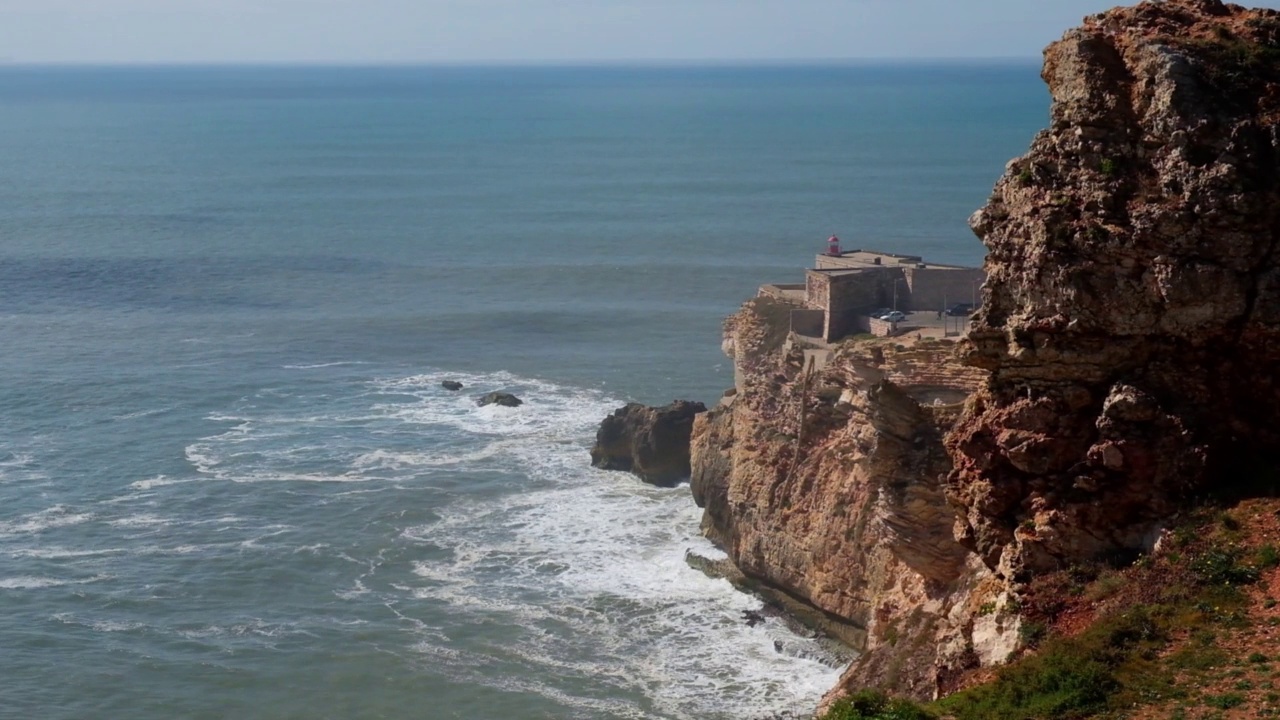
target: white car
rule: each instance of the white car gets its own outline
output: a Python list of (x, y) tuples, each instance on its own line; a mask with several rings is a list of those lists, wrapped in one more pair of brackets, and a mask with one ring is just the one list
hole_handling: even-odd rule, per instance
[(895, 323), (905, 320), (907, 316), (903, 312), (894, 310), (879, 316), (878, 319)]

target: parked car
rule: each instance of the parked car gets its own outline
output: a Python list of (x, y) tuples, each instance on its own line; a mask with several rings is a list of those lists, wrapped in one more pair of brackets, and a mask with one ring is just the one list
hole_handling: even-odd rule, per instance
[(967, 316), (973, 313), (974, 307), (972, 303), (961, 303), (950, 306), (946, 311), (946, 314), (950, 316)]
[(886, 308), (881, 308), (871, 311), (868, 315), (873, 318), (880, 319), (884, 315), (893, 312), (893, 308), (884, 307)]
[(906, 319), (906, 314), (900, 311), (891, 311), (877, 318), (882, 320), (895, 323), (900, 322)]

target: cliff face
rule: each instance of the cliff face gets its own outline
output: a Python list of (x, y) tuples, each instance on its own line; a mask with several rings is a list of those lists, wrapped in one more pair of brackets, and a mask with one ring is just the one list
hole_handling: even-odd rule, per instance
[(852, 343), (838, 351), (824, 371), (812, 371), (803, 348), (783, 348), (777, 316), (787, 309), (758, 298), (728, 322), (726, 348), (734, 358), (739, 382), (728, 403), (696, 418), (693, 436), (693, 493), (705, 510), (704, 529), (747, 575), (803, 599), (839, 621), (844, 639), (866, 651), (845, 682), (851, 686), (882, 685), (927, 698), (955, 672), (978, 663), (1001, 661), (1016, 642), (1016, 620), (994, 610), (1005, 606), (1003, 588), (952, 535), (956, 517), (944, 494), (942, 484), (952, 468), (942, 438), (958, 419), (963, 399), (980, 384), (984, 373), (959, 363), (954, 343), (938, 341), (906, 345), (878, 342)]
[(987, 205), (970, 222), (989, 250), (983, 305), (974, 325), (970, 363), (991, 373), (947, 443), (954, 462), (947, 493), (962, 515), (959, 538), (1002, 574), (1013, 578), (1108, 553), (1149, 547), (1163, 521), (1209, 482), (1242, 485), (1250, 467), (1275, 461), (1280, 444), (1280, 258), (1275, 255), (1280, 226), (1280, 12), (1233, 7), (1212, 0), (1170, 0), (1114, 10), (1091, 18), (1047, 50), (1043, 73), (1053, 96), (1052, 125), (1035, 139), (1028, 154), (1010, 163)]
[(874, 685), (923, 698), (947, 691), (963, 669), (1002, 662), (1017, 646), (1017, 592), (1037, 572), (1150, 547), (1170, 518), (1206, 488), (1247, 494), (1257, 470), (1280, 458), (1280, 12), (1245, 9), (1211, 0), (1166, 0), (1096, 15), (1047, 50), (1043, 74), (1053, 96), (1051, 127), (1036, 137), (1028, 154), (1010, 163), (988, 203), (970, 222), (989, 250), (984, 302), (963, 345), (856, 342), (843, 345), (823, 370), (813, 371), (802, 348), (786, 348), (785, 308), (754, 300), (726, 325), (726, 346), (738, 370), (736, 395), (694, 422), (692, 472), (695, 497), (705, 509), (704, 529), (745, 573), (820, 608), (849, 627), (848, 636), (867, 650), (842, 681), (841, 690)]

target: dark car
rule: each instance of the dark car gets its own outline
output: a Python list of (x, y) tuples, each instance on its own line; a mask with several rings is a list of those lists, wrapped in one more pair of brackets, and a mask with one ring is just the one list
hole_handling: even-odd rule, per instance
[(946, 310), (946, 314), (950, 316), (967, 316), (973, 313), (974, 308), (973, 304), (967, 303), (954, 304)]

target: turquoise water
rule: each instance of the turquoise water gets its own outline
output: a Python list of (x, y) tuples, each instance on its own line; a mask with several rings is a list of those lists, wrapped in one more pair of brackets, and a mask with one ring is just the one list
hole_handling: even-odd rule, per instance
[[(818, 649), (774, 620), (749, 628), (740, 615), (760, 603), (684, 566), (686, 548), (709, 554), (687, 488), (661, 490), (588, 468), (587, 451), (598, 419), (624, 401), (713, 400), (732, 378), (720, 349), (719, 322), (763, 282), (794, 281), (833, 231), (849, 245), (919, 253), (939, 262), (980, 262), (981, 247), (964, 226), (1004, 166), (1046, 121), (1047, 99), (1032, 64), (992, 66), (870, 66), (759, 68), (193, 68), (171, 69), (0, 68), (0, 536), (0, 716), (56, 718), (741, 718), (810, 706), (838, 675)], [(502, 388), (523, 396), (522, 409), (475, 408), (472, 395)], [(438, 387), (448, 377), (468, 384), (460, 396)]]

